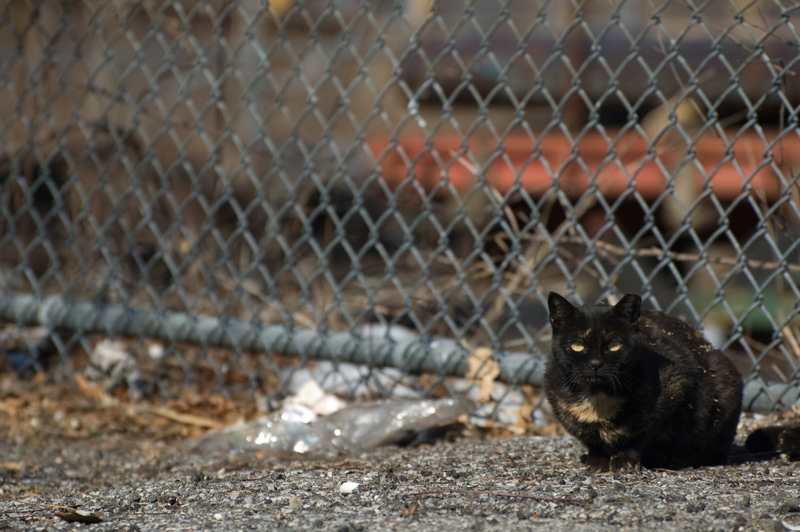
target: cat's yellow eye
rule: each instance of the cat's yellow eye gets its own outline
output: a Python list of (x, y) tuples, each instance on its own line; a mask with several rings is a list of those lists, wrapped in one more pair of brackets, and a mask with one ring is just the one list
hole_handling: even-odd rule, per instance
[(581, 352), (584, 350), (584, 346), (582, 344), (578, 343), (572, 343), (570, 346), (571, 350), (575, 352)]
[(614, 352), (618, 351), (621, 349), (622, 345), (619, 341), (614, 341), (608, 346), (609, 351)]

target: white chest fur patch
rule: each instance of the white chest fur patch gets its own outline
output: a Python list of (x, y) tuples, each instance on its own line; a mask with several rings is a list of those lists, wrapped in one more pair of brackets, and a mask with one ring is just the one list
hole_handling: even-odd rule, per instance
[(622, 405), (624, 399), (615, 397), (611, 397), (603, 393), (600, 393), (587, 397), (583, 401), (569, 405), (566, 409), (581, 422), (593, 423), (609, 421), (618, 411)]

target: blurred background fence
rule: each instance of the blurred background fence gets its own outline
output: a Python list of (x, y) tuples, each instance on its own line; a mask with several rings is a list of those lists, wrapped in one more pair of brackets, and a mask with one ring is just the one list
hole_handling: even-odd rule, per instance
[(5, 1), (0, 4), (0, 300), (2, 368), (64, 380), (92, 372), (110, 389), (169, 397), (184, 389), (283, 398), (301, 372), (347, 397), (453, 393), (453, 376), (496, 377), (512, 387), (538, 385), (549, 340), (545, 297), (552, 289), (580, 302), (611, 301), (625, 292), (640, 292), (646, 304), (695, 323), (734, 360), (747, 382), (746, 406), (782, 409), (797, 402), (800, 373), (800, 246), (798, 105), (800, 101), (799, 5), (776, 0), (664, 1), (378, 0), (139, 0)]

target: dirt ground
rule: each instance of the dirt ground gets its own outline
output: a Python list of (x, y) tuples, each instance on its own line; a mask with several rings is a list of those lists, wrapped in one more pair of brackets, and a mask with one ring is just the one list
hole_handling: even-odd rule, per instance
[[(194, 412), (180, 412), (176, 406), (155, 407), (135, 406), (71, 387), (50, 387), (34, 382), (21, 386), (6, 379), (0, 387), (0, 530), (63, 530), (89, 527), (93, 530), (317, 530), (339, 532), (379, 530), (439, 531), (444, 530), (487, 531), (548, 530), (800, 530), (800, 468), (784, 456), (754, 456), (738, 446), (728, 466), (672, 471), (645, 471), (620, 474), (589, 474), (580, 465), (581, 445), (564, 435), (500, 437), (469, 429), (446, 441), (414, 448), (388, 447), (357, 455), (342, 454), (325, 458), (276, 458), (257, 454), (202, 454), (185, 452), (184, 442), (213, 423)], [(796, 413), (744, 416), (737, 443), (756, 426), (777, 422), (797, 422)], [(206, 401), (202, 411), (224, 411), (220, 402)]]

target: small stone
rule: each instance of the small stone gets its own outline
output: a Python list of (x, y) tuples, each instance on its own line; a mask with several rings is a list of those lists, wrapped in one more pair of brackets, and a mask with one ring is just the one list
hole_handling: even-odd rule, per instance
[(788, 498), (780, 501), (776, 509), (778, 513), (785, 513), (800, 512), (800, 499), (794, 498)]
[(342, 483), (339, 487), (339, 493), (343, 495), (348, 495), (354, 493), (361, 493), (362, 489), (362, 485), (357, 482), (347, 481)]
[(341, 526), (337, 528), (335, 532), (362, 532), (365, 528), (363, 525), (354, 523), (349, 523)]
[(788, 529), (778, 520), (772, 519), (762, 519), (760, 522), (760, 529), (766, 532), (783, 532)]
[(298, 496), (291, 496), (289, 499), (289, 504), (290, 508), (296, 511), (298, 511), (302, 508), (303, 504), (303, 503), (302, 499)]
[(744, 508), (746, 508), (750, 507), (751, 503), (751, 497), (748, 495), (743, 495), (739, 501), (740, 506)]
[(705, 509), (705, 503), (698, 501), (693, 501), (686, 504), (685, 510), (690, 513), (696, 513), (701, 511)]

